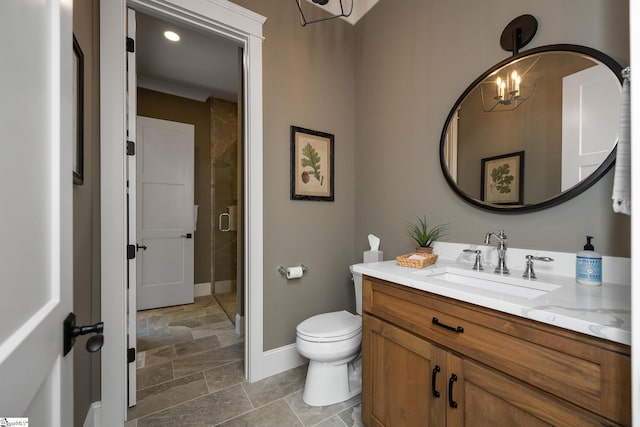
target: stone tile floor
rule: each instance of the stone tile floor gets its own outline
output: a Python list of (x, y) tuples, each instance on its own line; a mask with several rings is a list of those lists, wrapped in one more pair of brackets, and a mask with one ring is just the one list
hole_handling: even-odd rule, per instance
[(219, 293), (214, 295), (214, 297), (223, 310), (227, 315), (231, 321), (235, 326), (235, 321), (237, 310), (237, 289), (234, 283), (232, 287), (230, 292)]
[(360, 419), (360, 396), (339, 404), (322, 407), (310, 407), (301, 400), (307, 366), (301, 366), (254, 383), (248, 383), (244, 378), (244, 339), (235, 335), (235, 328), (213, 296), (197, 297), (194, 304), (138, 312), (138, 340), (137, 405), (129, 409), (127, 427), (255, 426), (266, 427), (304, 426), (331, 427), (362, 426)]

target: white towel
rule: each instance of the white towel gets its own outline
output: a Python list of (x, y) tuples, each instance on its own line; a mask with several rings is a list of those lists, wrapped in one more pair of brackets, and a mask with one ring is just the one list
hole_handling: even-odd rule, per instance
[(614, 212), (631, 215), (630, 161), (630, 70), (628, 67), (621, 72), (624, 78), (623, 82), (619, 121), (619, 128), (613, 190), (612, 196)]

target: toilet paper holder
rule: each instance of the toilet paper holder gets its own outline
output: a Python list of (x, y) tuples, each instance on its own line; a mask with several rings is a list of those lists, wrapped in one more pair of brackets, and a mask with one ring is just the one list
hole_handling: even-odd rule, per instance
[[(288, 269), (283, 266), (279, 266), (277, 269), (278, 272), (283, 275), (286, 275), (287, 270)], [(301, 264), (298, 266), (302, 268), (303, 273), (305, 273), (308, 271), (308, 267), (307, 267), (303, 264)]]

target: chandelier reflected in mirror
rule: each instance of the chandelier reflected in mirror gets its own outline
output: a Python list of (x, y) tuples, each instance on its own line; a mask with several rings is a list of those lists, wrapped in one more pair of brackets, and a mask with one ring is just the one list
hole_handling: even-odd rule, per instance
[(511, 64), (506, 67), (491, 74), (480, 86), (483, 112), (497, 112), (514, 111), (528, 99), (532, 97), (535, 91), (537, 83), (539, 65), (542, 60), (542, 56), (539, 56), (529, 63), (525, 63), (522, 60)]

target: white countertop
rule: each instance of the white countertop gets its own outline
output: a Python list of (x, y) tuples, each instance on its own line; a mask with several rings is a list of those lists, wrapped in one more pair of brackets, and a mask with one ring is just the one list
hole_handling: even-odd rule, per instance
[[(557, 289), (546, 292), (532, 292), (527, 297), (440, 280), (432, 276), (451, 268), (470, 271), (473, 264), (469, 261), (445, 256), (458, 252), (462, 245), (449, 243), (447, 247), (436, 248), (439, 258), (436, 264), (420, 269), (397, 266), (396, 260), (353, 265), (353, 271), (362, 274), (421, 290), (570, 330), (624, 344), (630, 345), (631, 335), (630, 283), (605, 282), (600, 286), (592, 286), (577, 284), (574, 277), (555, 273), (568, 271), (567, 265), (543, 268), (541, 264), (534, 264), (539, 282), (557, 285)], [(604, 262), (603, 266), (615, 266), (619, 270), (625, 268), (625, 259), (618, 258)], [(518, 281), (524, 270), (517, 265), (512, 266), (508, 265), (511, 271), (510, 277)], [(560, 262), (565, 254), (549, 252), (535, 252), (534, 255), (555, 257)], [(493, 275), (491, 265), (485, 265), (485, 271), (481, 273), (471, 273), (490, 279)], [(567, 254), (566, 258), (570, 260), (571, 256)], [(626, 271), (621, 276), (626, 278)], [(528, 253), (533, 251), (519, 250)], [(515, 250), (511, 252), (521, 254)]]

